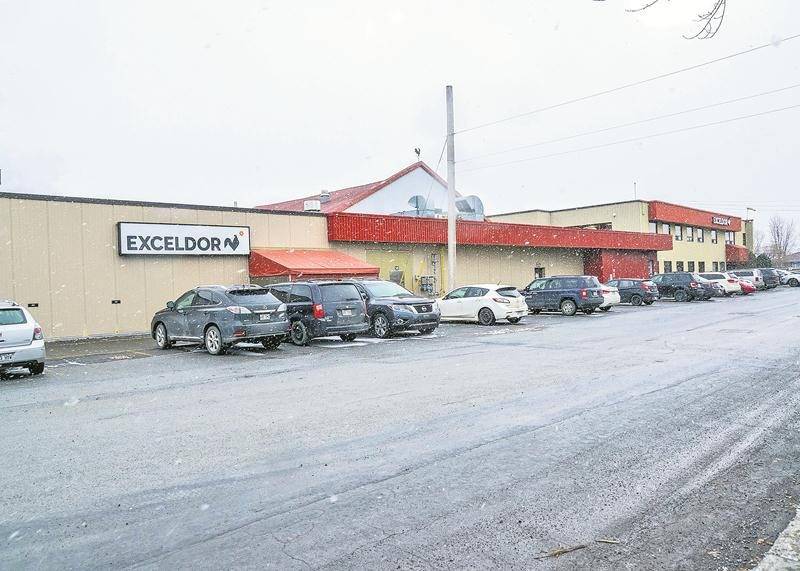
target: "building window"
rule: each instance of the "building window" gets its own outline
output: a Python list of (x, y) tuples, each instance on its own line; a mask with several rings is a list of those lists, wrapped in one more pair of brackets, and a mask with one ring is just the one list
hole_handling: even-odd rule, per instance
[(704, 261), (700, 261), (699, 263), (698, 261), (698, 272), (702, 273), (705, 272), (705, 263)]
[(649, 222), (649, 232), (654, 234), (657, 233), (657, 223), (655, 222)]
[(664, 272), (667, 273), (668, 273), (672, 272), (672, 262), (670, 261), (665, 261), (664, 264)]
[(535, 279), (544, 278), (545, 276), (545, 268), (543, 267), (535, 267), (534, 270), (534, 277)]
[(686, 263), (688, 264), (687, 270), (690, 272), (694, 272), (695, 270), (695, 263), (694, 261), (690, 261)]
[(715, 272), (719, 271), (719, 266), (718, 262), (712, 262), (712, 270)]
[(747, 235), (748, 234), (744, 233), (742, 235), (742, 242), (743, 246), (747, 246)]
[(730, 231), (726, 231), (725, 234), (725, 243), (728, 244), (735, 244), (735, 237), (734, 232)]
[(692, 227), (687, 227), (686, 230), (686, 241), (689, 242), (693, 242), (694, 240), (694, 228)]
[(711, 232), (711, 242), (715, 244), (718, 243), (718, 234), (717, 230), (713, 230), (713, 229), (709, 232)]
[(684, 271), (684, 263), (681, 261), (677, 262), (676, 263), (676, 271), (680, 272)]
[(671, 233), (671, 229), (669, 224), (663, 223), (662, 224), (661, 229), (661, 233), (665, 235), (670, 235)]
[(674, 236), (675, 240), (681, 241), (682, 239), (682, 226), (678, 225), (675, 225), (674, 230)]
[(726, 263), (724, 262), (719, 262), (719, 270), (721, 271), (725, 271), (726, 269)]
[(703, 243), (704, 241), (705, 230), (702, 228), (698, 228), (697, 231), (697, 242), (699, 243)]

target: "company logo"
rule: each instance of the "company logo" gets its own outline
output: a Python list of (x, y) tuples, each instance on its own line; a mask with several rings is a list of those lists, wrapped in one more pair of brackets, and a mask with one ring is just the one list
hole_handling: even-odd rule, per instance
[(189, 236), (141, 235), (127, 235), (126, 240), (127, 251), (154, 252), (221, 252), (225, 249), (229, 249), (234, 252), (238, 249), (240, 242), (238, 236), (234, 235), (233, 238), (224, 238), (224, 244), (220, 237), (208, 237), (202, 236), (197, 238)]
[(133, 223), (119, 222), (119, 242), (121, 255), (248, 255), (250, 251), (250, 241), (249, 232), (246, 228), (227, 226), (211, 226), (179, 224)]
[(726, 226), (730, 226), (731, 224), (731, 219), (726, 217), (716, 216), (712, 216), (712, 223), (719, 225)]
[(237, 235), (234, 235), (233, 238), (226, 238), (224, 242), (224, 244), (226, 248), (230, 248), (231, 250), (236, 251), (240, 243)]

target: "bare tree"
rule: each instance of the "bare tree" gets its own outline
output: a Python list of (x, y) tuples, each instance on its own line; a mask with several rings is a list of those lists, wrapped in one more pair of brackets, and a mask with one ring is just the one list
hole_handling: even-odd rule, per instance
[[(711, 2), (709, 11), (699, 13), (696, 21), (700, 27), (694, 35), (683, 35), (687, 39), (708, 39), (714, 37), (719, 30), (724, 20), (727, 4), (727, 0), (708, 0)], [(628, 12), (640, 12), (649, 8), (660, 2), (662, 0), (644, 0), (644, 4), (637, 8), (627, 9)]]
[(755, 255), (766, 253), (765, 248), (765, 236), (763, 230), (756, 230), (752, 238), (753, 240), (753, 246), (752, 250)]
[(781, 265), (784, 263), (786, 257), (793, 252), (796, 241), (796, 230), (794, 220), (787, 220), (779, 216), (775, 216), (771, 218), (769, 225), (769, 236), (770, 242), (769, 249), (771, 257), (776, 264)]

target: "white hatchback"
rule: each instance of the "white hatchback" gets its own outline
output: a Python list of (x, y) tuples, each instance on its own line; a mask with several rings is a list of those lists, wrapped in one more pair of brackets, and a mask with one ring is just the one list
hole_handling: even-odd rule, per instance
[(12, 368), (25, 368), (35, 375), (43, 373), (45, 364), (45, 348), (42, 329), (29, 312), (12, 301), (0, 300), (0, 373)]
[(706, 272), (698, 274), (702, 277), (709, 281), (719, 284), (724, 291), (725, 296), (742, 293), (742, 289), (738, 279), (726, 272)]
[(621, 304), (621, 297), (619, 293), (619, 289), (617, 287), (604, 284), (603, 283), (602, 288), (603, 303), (597, 308), (606, 312), (610, 310), (614, 306)]
[(506, 320), (511, 323), (518, 323), (529, 311), (524, 297), (512, 286), (500, 284), (476, 284), (458, 288), (454, 290), (437, 300), (442, 320), (453, 320), (476, 321), (483, 325), (492, 325), (498, 320)]

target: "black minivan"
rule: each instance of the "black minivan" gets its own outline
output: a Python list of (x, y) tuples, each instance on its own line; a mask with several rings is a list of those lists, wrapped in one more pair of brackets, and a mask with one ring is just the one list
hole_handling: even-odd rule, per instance
[(364, 301), (357, 287), (352, 283), (333, 281), (299, 281), (268, 285), (270, 292), (287, 306), (287, 315), (290, 323), (289, 338), (295, 345), (301, 346), (306, 345), (315, 337), (338, 335), (345, 341), (352, 341), (360, 334), (367, 332), (370, 326)]

